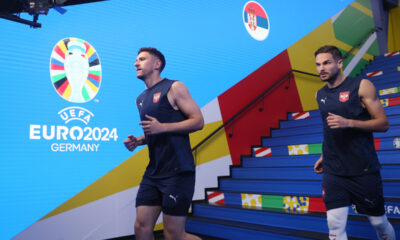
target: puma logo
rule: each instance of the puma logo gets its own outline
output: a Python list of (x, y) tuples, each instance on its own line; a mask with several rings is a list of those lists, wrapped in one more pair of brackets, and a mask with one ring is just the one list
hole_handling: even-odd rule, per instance
[(325, 98), (321, 98), (321, 102), (325, 104), (326, 102), (326, 96)]
[(169, 198), (173, 199), (176, 204), (177, 201), (177, 195), (176, 197), (171, 194), (170, 193)]
[(366, 197), (365, 199), (363, 200), (371, 205), (375, 205), (375, 201), (367, 199)]

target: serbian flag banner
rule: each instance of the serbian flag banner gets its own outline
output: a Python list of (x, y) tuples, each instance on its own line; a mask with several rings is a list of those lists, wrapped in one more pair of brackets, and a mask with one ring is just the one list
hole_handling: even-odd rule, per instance
[(249, 34), (255, 39), (259, 41), (262, 41), (266, 39), (269, 33), (269, 29), (270, 29), (268, 17), (263, 7), (258, 3), (254, 1), (250, 1), (245, 4), (245, 5), (243, 9), (243, 21), (246, 29)]

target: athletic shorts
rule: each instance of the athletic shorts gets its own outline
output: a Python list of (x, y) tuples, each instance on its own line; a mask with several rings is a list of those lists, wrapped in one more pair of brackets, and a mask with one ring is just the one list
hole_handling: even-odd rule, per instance
[(145, 176), (144, 175), (138, 191), (136, 199), (136, 207), (141, 206), (161, 206), (163, 213), (174, 216), (186, 216), (193, 198), (195, 182), (195, 172), (186, 172), (178, 175), (166, 178), (156, 179)]
[(327, 210), (353, 205), (358, 213), (359, 213), (371, 216), (380, 216), (385, 214), (382, 182), (380, 172), (368, 174), (367, 175), (347, 177), (345, 176), (339, 176), (325, 173), (323, 176), (322, 186), (323, 190), (323, 197)]

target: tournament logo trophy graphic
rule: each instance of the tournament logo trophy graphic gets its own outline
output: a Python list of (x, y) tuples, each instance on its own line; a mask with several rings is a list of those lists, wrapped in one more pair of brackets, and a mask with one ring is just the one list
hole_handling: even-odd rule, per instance
[(101, 64), (97, 53), (93, 47), (86, 41), (76, 38), (67, 38), (58, 42), (54, 48), (51, 55), (50, 72), (52, 82), (58, 94), (67, 101), (75, 103), (83, 103), (92, 100), (96, 95), (99, 90), (101, 82)]

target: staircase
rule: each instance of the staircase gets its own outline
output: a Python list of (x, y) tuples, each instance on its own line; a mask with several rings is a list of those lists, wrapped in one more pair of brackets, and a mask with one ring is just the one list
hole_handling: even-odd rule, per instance
[[(252, 156), (242, 156), (242, 166), (232, 166), (230, 177), (219, 177), (219, 188), (206, 190), (207, 200), (193, 203), (193, 214), (187, 218), (186, 231), (194, 233), (221, 239), (328, 239), (328, 230), (326, 220), (326, 212), (321, 193), (321, 180), (322, 176), (313, 172), (314, 163), (320, 157), (323, 137), (322, 132), (323, 128), (320, 115), (318, 110), (306, 112), (289, 114), (287, 121), (280, 122), (280, 128), (271, 131), (271, 137), (261, 139), (261, 146), (252, 146)], [(374, 141), (378, 156), (382, 166), (381, 171), (387, 216), (395, 229), (397, 237), (400, 238), (400, 51), (376, 57), (361, 74), (361, 77), (367, 78), (374, 83), (379, 93), (379, 97), (389, 119), (390, 127), (386, 133), (374, 133)], [(366, 217), (358, 214), (349, 207), (349, 216), (347, 224), (347, 232), (349, 239), (376, 239), (376, 233)]]

